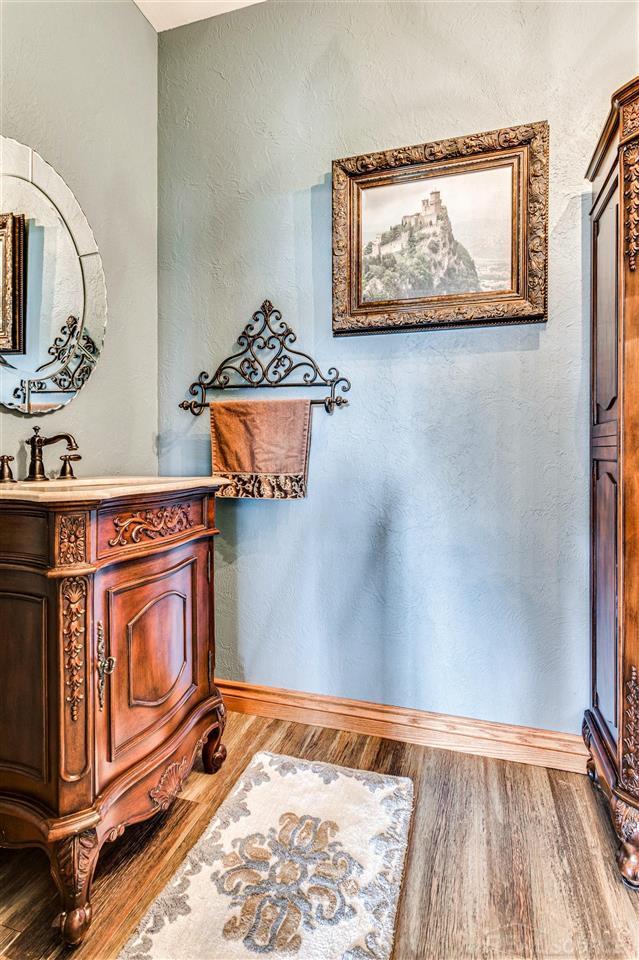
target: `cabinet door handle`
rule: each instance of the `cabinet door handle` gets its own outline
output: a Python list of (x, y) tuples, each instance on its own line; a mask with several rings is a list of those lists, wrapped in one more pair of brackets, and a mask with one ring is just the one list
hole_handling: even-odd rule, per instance
[(105, 646), (104, 629), (102, 622), (98, 620), (97, 625), (97, 662), (96, 666), (98, 678), (98, 692), (99, 708), (102, 712), (104, 708), (104, 695), (106, 676), (113, 674), (116, 664), (116, 658), (111, 656), (105, 657), (106, 650)]

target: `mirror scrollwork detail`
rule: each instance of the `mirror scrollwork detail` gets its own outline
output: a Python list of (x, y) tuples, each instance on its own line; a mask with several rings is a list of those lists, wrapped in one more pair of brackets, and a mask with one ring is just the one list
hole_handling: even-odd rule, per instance
[(91, 229), (76, 199), (62, 179), (44, 160), (29, 147), (0, 136), (0, 229), (0, 252), (4, 278), (2, 312), (4, 338), (0, 335), (0, 404), (27, 415), (49, 413), (70, 402), (87, 382), (98, 361), (103, 343), (107, 316), (105, 282), (101, 258)]
[[(40, 366), (36, 372), (38, 376), (33, 379), (23, 379), (13, 393), (13, 399), (23, 406), (28, 406), (35, 395), (55, 396), (60, 394), (77, 393), (92, 373), (100, 354), (99, 348), (88, 332), (81, 327), (77, 317), (70, 316), (48, 350), (51, 359)], [(53, 373), (47, 373), (48, 369), (53, 369)]]

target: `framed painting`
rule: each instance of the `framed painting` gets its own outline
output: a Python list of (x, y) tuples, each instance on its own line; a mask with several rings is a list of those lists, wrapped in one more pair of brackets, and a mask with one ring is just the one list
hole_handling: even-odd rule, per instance
[(24, 349), (25, 327), (25, 264), (24, 259), (25, 219), (22, 214), (0, 214), (0, 262), (2, 273), (0, 285), (0, 353), (22, 353)]
[(538, 322), (547, 321), (548, 125), (544, 121), (414, 146), (333, 161), (333, 330), (336, 335), (361, 334), (402, 330)]

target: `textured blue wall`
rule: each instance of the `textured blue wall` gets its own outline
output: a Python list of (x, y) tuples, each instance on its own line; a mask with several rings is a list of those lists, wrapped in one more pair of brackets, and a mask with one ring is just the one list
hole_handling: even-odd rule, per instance
[[(76, 399), (57, 413), (29, 419), (0, 407), (0, 453), (16, 455), (17, 476), (26, 476), (27, 452), (23, 441), (37, 423), (46, 435), (69, 430), (77, 437), (83, 459), (78, 471), (83, 475), (130, 474), (157, 474), (156, 442), (158, 398), (157, 377), (157, 35), (133, 2), (88, 3), (83, 0), (2, 2), (0, 12), (0, 133), (30, 146), (56, 169), (75, 195), (90, 224), (102, 257), (107, 289), (108, 321), (104, 347), (98, 366)], [(57, 448), (45, 457), (46, 469), (60, 468)]]
[[(352, 378), (351, 406), (332, 418), (315, 411), (308, 500), (301, 502), (228, 502), (220, 505), (217, 586), (219, 675), (229, 678), (547, 728), (576, 731), (589, 696), (587, 425), (588, 420), (587, 187), (582, 176), (608, 108), (610, 92), (636, 72), (636, 4), (346, 3), (267, 3), (165, 33), (160, 38), (159, 214), (160, 234), (160, 466), (163, 473), (205, 473), (211, 468), (206, 416), (196, 420), (176, 408), (193, 376), (228, 354), (241, 327), (266, 296), (279, 306), (307, 349), (326, 366), (333, 363)], [(547, 118), (551, 127), (550, 320), (547, 326), (331, 338), (331, 160), (337, 157)]]

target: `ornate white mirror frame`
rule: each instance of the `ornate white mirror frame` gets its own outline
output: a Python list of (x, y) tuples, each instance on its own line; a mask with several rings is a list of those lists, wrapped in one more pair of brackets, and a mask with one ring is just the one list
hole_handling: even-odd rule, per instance
[[(62, 178), (32, 148), (0, 135), (0, 214), (23, 214), (25, 219), (25, 283), (26, 299), (24, 313), (25, 336), (17, 339), (23, 348), (4, 352), (0, 349), (0, 405), (27, 415), (39, 415), (59, 409), (74, 398), (92, 373), (102, 349), (107, 319), (106, 287), (102, 262), (92, 230), (77, 200)], [(33, 244), (33, 272), (36, 248), (40, 264), (38, 296), (30, 298), (29, 249), (31, 231)], [(53, 252), (47, 244), (47, 229), (53, 236)], [(32, 200), (33, 210), (25, 209)]]

